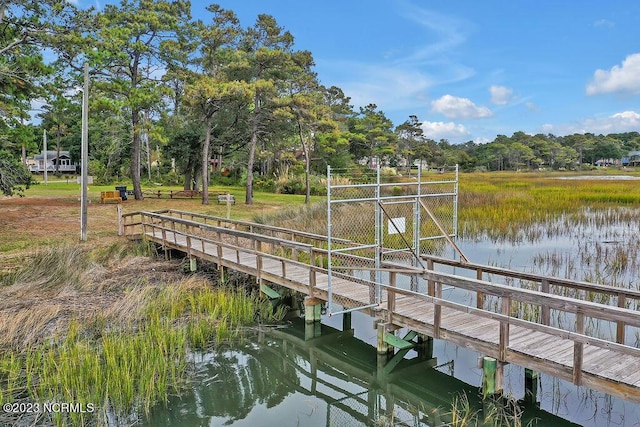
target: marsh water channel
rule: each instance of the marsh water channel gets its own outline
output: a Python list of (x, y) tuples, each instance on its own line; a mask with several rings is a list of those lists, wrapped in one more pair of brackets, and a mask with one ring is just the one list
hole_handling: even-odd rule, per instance
[[(565, 425), (602, 426), (640, 426), (640, 405), (591, 390), (542, 374), (537, 378), (537, 398), (527, 402), (524, 395), (524, 369), (513, 364), (505, 367), (504, 394), (511, 399), (498, 409), (481, 398), (482, 370), (477, 367), (478, 353), (435, 339), (426, 362), (384, 377), (376, 376), (375, 331), (372, 318), (356, 311), (351, 318), (351, 332), (343, 330), (343, 316), (323, 316), (321, 339), (305, 342), (305, 327), (303, 319), (295, 318), (283, 326), (248, 333), (242, 339), (211, 352), (192, 355), (196, 373), (191, 386), (183, 396), (171, 399), (166, 407), (158, 407), (143, 424), (147, 426), (323, 426), (392, 425), (435, 426), (450, 422), (452, 407), (462, 408), (468, 401), (469, 412), (496, 417), (509, 417), (515, 404), (521, 414), (522, 425), (560, 426)], [(542, 224), (535, 224), (499, 239), (478, 235), (460, 239), (457, 243), (470, 261), (499, 267), (637, 289), (638, 281), (640, 239), (636, 220), (638, 212), (630, 208), (611, 208), (597, 211), (585, 210)], [(609, 338), (616, 335), (612, 325), (593, 323), (589, 326), (596, 337)], [(469, 301), (474, 297), (465, 291), (444, 288), (443, 297), (456, 301)], [(627, 342), (640, 346), (640, 332), (627, 327)], [(424, 354), (412, 350), (405, 359), (424, 358)], [(446, 247), (440, 255), (451, 257), (457, 256)], [(468, 273), (442, 267), (442, 271), (464, 274)], [(572, 321), (565, 318), (555, 318), (558, 323)]]

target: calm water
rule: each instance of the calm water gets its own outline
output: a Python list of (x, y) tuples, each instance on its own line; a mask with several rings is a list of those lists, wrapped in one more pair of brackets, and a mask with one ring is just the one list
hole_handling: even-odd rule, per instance
[[(284, 328), (252, 334), (244, 340), (213, 353), (193, 354), (197, 371), (191, 387), (181, 398), (172, 398), (166, 408), (157, 408), (143, 426), (329, 426), (396, 425), (432, 426), (445, 421), (454, 399), (466, 396), (474, 411), (483, 411), (483, 404), (480, 398), (481, 370), (475, 366), (479, 354), (436, 340), (431, 359), (411, 352), (393, 375), (377, 376), (376, 348), (369, 343), (376, 339), (370, 318), (361, 314), (353, 314), (352, 325), (360, 334), (341, 333), (341, 326), (323, 325), (321, 338), (305, 341), (305, 325), (299, 318)], [(523, 421), (537, 420), (535, 425), (548, 426), (581, 425), (592, 426), (640, 426), (640, 411), (637, 405), (584, 389), (542, 374), (539, 379), (537, 403), (521, 404), (524, 410)], [(516, 366), (508, 366), (505, 371), (505, 393), (522, 400), (524, 391), (524, 372)], [(330, 323), (341, 324), (340, 316), (335, 316)]]
[[(214, 353), (193, 355), (198, 370), (192, 387), (183, 397), (172, 399), (167, 407), (156, 410), (144, 426), (320, 426), (401, 425), (430, 426), (445, 421), (453, 399), (465, 395), (475, 412), (483, 410), (478, 387), (466, 383), (456, 377), (466, 377), (477, 382), (480, 373), (469, 367), (469, 363), (475, 364), (475, 357), (438, 342), (435, 346), (440, 357), (427, 358), (413, 355), (413, 359), (404, 361), (395, 375), (376, 376), (377, 365), (375, 348), (361, 340), (325, 325), (322, 338), (304, 341), (305, 326), (299, 319), (286, 328), (253, 335), (242, 342)], [(534, 405), (527, 405), (525, 419), (537, 418), (547, 425), (561, 426), (573, 424)], [(365, 318), (353, 321), (359, 324)]]
[[(285, 327), (258, 333), (214, 353), (193, 354), (196, 373), (192, 386), (182, 397), (172, 399), (166, 408), (157, 408), (143, 426), (325, 426), (394, 425), (433, 426), (445, 421), (453, 401), (465, 395), (474, 411), (489, 410), (479, 397), (483, 371), (477, 368), (478, 354), (435, 339), (431, 348), (421, 352), (412, 351), (390, 376), (378, 375), (375, 346), (376, 334), (371, 317), (355, 312), (352, 317), (353, 332), (343, 332), (342, 316), (324, 317), (321, 337), (305, 341), (305, 324), (297, 318)], [(516, 242), (460, 241), (459, 245), (471, 261), (475, 262), (584, 280), (600, 270), (607, 272), (607, 256), (596, 263), (596, 254), (620, 244), (637, 244), (637, 224), (619, 224), (606, 230), (587, 221), (583, 226), (568, 230), (553, 239), (540, 232), (535, 239), (523, 238)], [(538, 380), (538, 395), (535, 403), (522, 404), (524, 425), (531, 419), (543, 426), (581, 425), (588, 426), (640, 426), (640, 405), (575, 386), (542, 374)], [(505, 369), (505, 394), (521, 401), (524, 395), (524, 370), (510, 364)], [(635, 286), (637, 267), (618, 272), (617, 282)], [(467, 300), (473, 296), (458, 290), (449, 290), (448, 298), (460, 301)], [(585, 267), (585, 259), (591, 260), (589, 267)]]

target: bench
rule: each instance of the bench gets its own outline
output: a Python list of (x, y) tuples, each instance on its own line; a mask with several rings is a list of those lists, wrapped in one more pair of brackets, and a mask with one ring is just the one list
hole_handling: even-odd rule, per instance
[(230, 203), (235, 204), (235, 196), (230, 194), (219, 194), (217, 197), (219, 205), (221, 203)]
[(122, 198), (119, 191), (102, 191), (101, 194), (101, 203), (115, 202), (119, 202), (118, 203), (122, 202)]

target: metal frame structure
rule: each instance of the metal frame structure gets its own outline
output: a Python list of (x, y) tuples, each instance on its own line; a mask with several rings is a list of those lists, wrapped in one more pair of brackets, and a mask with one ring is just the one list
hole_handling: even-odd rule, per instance
[[(391, 264), (409, 264), (414, 268), (426, 269), (419, 255), (429, 252), (427, 242), (448, 241), (457, 250), (462, 260), (467, 260), (452, 240), (457, 235), (458, 165), (449, 173), (450, 179), (442, 179), (442, 173), (434, 172), (423, 175), (422, 167), (418, 167), (417, 176), (407, 178), (387, 175), (383, 176), (379, 165), (369, 173), (333, 170), (327, 165), (327, 237), (328, 302), (327, 314), (332, 315), (379, 306), (381, 302), (381, 283), (385, 267)], [(333, 297), (332, 278), (337, 275), (360, 275), (369, 272), (369, 280), (376, 283), (370, 305), (344, 310), (335, 310), (336, 302)]]

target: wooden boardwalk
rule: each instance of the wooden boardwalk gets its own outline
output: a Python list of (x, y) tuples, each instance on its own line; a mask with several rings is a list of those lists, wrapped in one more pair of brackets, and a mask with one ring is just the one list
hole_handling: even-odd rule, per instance
[[(522, 273), (491, 267), (423, 256), (429, 267), (425, 270), (395, 265), (384, 265), (385, 284), (343, 273), (331, 273), (332, 295), (346, 310), (359, 308), (387, 322), (388, 332), (404, 328), (438, 339), (444, 340), (494, 358), (503, 364), (509, 363), (564, 379), (575, 384), (640, 403), (640, 350), (629, 342), (640, 326), (640, 311), (635, 310), (640, 300), (640, 292), (631, 290)], [(144, 238), (165, 248), (181, 251), (187, 256), (213, 261), (220, 268), (230, 269), (254, 276), (258, 282), (276, 284), (325, 301), (329, 298), (329, 276), (324, 264), (327, 254), (325, 237), (293, 230), (184, 212), (169, 210), (155, 213), (140, 212), (123, 215), (120, 233), (133, 238)], [(443, 297), (443, 287), (452, 287), (474, 295), (473, 303), (460, 303)], [(435, 266), (447, 264), (471, 270), (477, 278), (469, 278), (437, 271)], [(487, 274), (493, 277), (499, 276), (528, 282), (527, 288), (493, 283), (482, 278)], [(595, 322), (615, 330), (611, 339), (600, 338), (588, 328)], [(408, 284), (412, 277), (427, 282), (426, 291), (412, 290)], [(608, 304), (586, 301), (587, 294), (594, 300), (612, 301)], [(564, 322), (553, 321), (563, 315)]]

